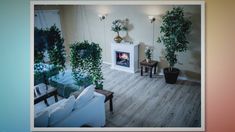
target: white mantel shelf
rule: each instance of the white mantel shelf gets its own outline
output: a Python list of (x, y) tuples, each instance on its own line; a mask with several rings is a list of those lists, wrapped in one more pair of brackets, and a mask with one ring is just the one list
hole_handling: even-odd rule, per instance
[[(139, 53), (138, 55), (139, 48), (139, 44), (135, 43), (131, 44), (129, 43), (118, 43), (112, 42), (111, 45), (112, 62), (111, 68), (114, 69), (123, 71), (127, 72), (134, 73), (137, 71), (138, 71), (138, 61)], [(130, 65), (129, 67), (121, 66), (116, 64), (116, 51), (122, 52), (126, 52), (129, 53), (130, 61)]]

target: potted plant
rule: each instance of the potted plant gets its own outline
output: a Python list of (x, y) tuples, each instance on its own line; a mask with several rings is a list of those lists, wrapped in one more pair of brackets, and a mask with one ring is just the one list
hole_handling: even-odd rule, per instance
[(150, 47), (146, 47), (145, 52), (146, 62), (150, 62), (152, 57), (152, 53), (153, 51)]
[(123, 40), (122, 37), (120, 37), (119, 33), (122, 29), (123, 31), (123, 25), (121, 20), (119, 19), (112, 22), (112, 28), (111, 26), (112, 31), (113, 31), (117, 33), (117, 35), (114, 39), (115, 42), (119, 43)]
[(187, 34), (189, 34), (191, 27), (192, 23), (188, 18), (184, 17), (184, 9), (180, 7), (176, 7), (171, 10), (166, 12), (166, 13), (162, 18), (163, 22), (161, 26), (160, 27), (160, 33), (162, 33), (163, 34), (159, 37), (157, 42), (161, 43), (161, 41), (164, 45), (166, 49), (165, 50), (166, 52), (165, 57), (169, 64), (169, 68), (164, 68), (164, 75), (167, 83), (173, 84), (176, 83), (180, 70), (176, 68), (174, 68), (174, 66), (177, 62), (177, 53), (181, 52), (185, 52), (188, 48)]

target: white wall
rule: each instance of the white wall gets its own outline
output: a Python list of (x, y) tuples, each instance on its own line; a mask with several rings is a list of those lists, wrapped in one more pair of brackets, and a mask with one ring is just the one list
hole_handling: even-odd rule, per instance
[[(128, 18), (130, 23), (134, 27), (129, 33), (130, 38), (135, 42), (141, 43), (139, 52), (140, 54), (139, 60), (144, 60), (144, 49), (146, 45), (153, 46), (154, 50), (153, 59), (160, 61), (159, 65), (162, 70), (163, 67), (167, 67), (167, 63), (164, 58), (163, 52), (164, 46), (161, 44), (156, 43), (157, 38), (160, 34), (160, 30), (161, 20), (160, 16), (164, 14), (168, 10), (172, 9), (173, 6), (132, 6), (122, 6), (114, 5), (116, 6), (105, 5), (101, 6), (95, 5), (87, 5), (73, 6), (70, 5), (66, 6), (60, 6), (61, 24), (63, 34), (65, 41), (66, 51), (69, 56), (69, 48), (70, 44), (76, 41), (81, 41), (86, 40), (93, 41), (100, 44), (100, 45), (103, 50), (102, 57), (103, 55), (103, 61), (107, 62), (111, 62), (111, 43), (116, 35), (116, 33), (111, 30), (112, 21), (116, 19), (124, 19)], [(193, 29), (189, 36), (190, 47), (188, 51), (179, 55), (178, 57), (179, 63), (174, 66), (180, 68), (187, 77), (198, 80), (200, 79), (201, 60), (200, 59), (201, 51), (200, 53), (201, 44), (200, 39), (201, 41), (200, 27), (201, 29), (200, 20), (200, 6), (183, 6), (186, 12), (186, 16), (190, 16), (193, 24)], [(156, 16), (156, 21), (152, 25), (147, 17), (150, 15)], [(107, 14), (107, 18), (103, 21), (99, 21), (98, 14)], [(122, 37), (126, 35), (124, 31), (121, 34)], [(153, 32), (153, 25), (154, 27), (154, 35)]]

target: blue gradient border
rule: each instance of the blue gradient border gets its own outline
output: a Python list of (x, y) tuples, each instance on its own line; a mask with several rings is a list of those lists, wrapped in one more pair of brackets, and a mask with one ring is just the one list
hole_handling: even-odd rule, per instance
[(1, 91), (0, 98), (0, 132), (30, 132), (30, 111), (29, 93), (30, 63), (30, 42), (29, 38), (30, 34), (29, 13), (29, 7), (30, 3), (29, 0), (1, 0), (0, 3), (0, 28), (0, 58), (1, 62), (0, 67), (0, 87)]

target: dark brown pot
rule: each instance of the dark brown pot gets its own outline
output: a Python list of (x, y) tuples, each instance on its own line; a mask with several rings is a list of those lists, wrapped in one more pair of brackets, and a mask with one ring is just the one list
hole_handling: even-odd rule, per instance
[(119, 33), (114, 39), (115, 42), (118, 43), (119, 43), (123, 40), (122, 37), (119, 36)]
[(175, 84), (177, 80), (180, 70), (176, 68), (172, 68), (172, 71), (169, 70), (169, 68), (164, 68), (164, 74), (166, 83), (173, 84)]

